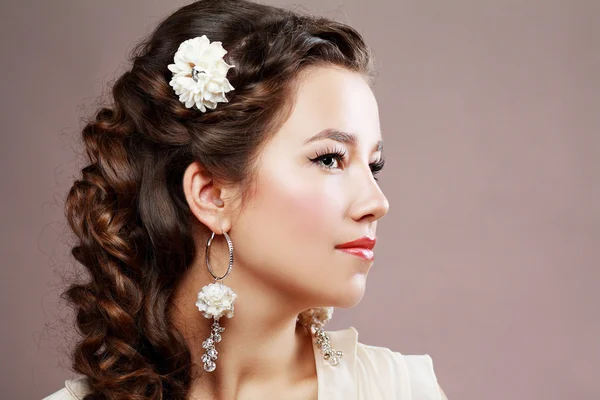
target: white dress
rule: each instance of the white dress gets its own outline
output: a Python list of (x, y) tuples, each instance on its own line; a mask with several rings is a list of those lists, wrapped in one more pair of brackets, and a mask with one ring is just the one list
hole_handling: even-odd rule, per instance
[[(343, 330), (327, 331), (333, 348), (344, 352), (339, 365), (333, 366), (323, 359), (317, 346), (313, 345), (315, 355), (318, 387), (318, 400), (441, 400), (441, 394), (433, 366), (432, 358), (428, 354), (418, 355), (404, 355), (388, 348), (368, 345), (358, 342), (358, 333), (354, 326)], [(86, 377), (65, 380), (65, 387), (41, 400), (81, 400), (89, 390)]]

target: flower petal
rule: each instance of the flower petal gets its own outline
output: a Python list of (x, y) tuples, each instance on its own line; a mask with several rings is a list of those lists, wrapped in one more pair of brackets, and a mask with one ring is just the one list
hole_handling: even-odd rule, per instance
[[(174, 74), (169, 84), (188, 109), (195, 105), (197, 109), (204, 112), (208, 108), (212, 109), (216, 108), (218, 102), (229, 102), (223, 93), (235, 90), (226, 77), (227, 71), (235, 66), (226, 63), (223, 58), (227, 52), (220, 41), (211, 42), (205, 34), (182, 42), (173, 58), (174, 62), (166, 67)], [(206, 301), (210, 301), (223, 307), (229, 307), (229, 302), (222, 303), (222, 298), (235, 299), (235, 295), (231, 289), (219, 283), (208, 286), (205, 291)], [(194, 69), (199, 73), (194, 75), (195, 80), (191, 77)]]

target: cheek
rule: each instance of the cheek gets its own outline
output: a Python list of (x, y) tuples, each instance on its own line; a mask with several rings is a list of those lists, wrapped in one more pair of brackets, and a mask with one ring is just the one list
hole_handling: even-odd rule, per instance
[(234, 244), (237, 250), (239, 264), (261, 276), (261, 279), (274, 285), (283, 285), (290, 290), (315, 286), (315, 276), (332, 267), (337, 259), (335, 247), (341, 237), (340, 230), (343, 220), (344, 193), (336, 185), (336, 180), (321, 175), (310, 167), (303, 167), (280, 162), (263, 163), (247, 206), (234, 225), (235, 231)]
[(316, 238), (323, 239), (322, 235), (331, 234), (335, 219), (340, 211), (340, 205), (327, 189), (317, 182), (295, 177), (284, 178), (277, 176), (264, 180), (264, 187), (258, 188), (264, 192), (262, 208), (271, 218), (275, 219), (273, 223), (283, 229), (290, 231), (294, 237), (310, 240)]

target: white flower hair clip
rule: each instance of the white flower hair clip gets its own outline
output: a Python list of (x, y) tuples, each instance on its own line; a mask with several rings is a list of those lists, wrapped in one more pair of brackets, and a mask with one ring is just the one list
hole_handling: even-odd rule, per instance
[(227, 52), (219, 41), (210, 42), (206, 35), (182, 41), (174, 57), (174, 64), (169, 64), (168, 69), (173, 72), (173, 76), (169, 84), (187, 108), (196, 107), (199, 111), (204, 112), (208, 109), (215, 109), (218, 102), (228, 102), (224, 94), (234, 89), (226, 77), (228, 70), (236, 66), (228, 64), (222, 59)]

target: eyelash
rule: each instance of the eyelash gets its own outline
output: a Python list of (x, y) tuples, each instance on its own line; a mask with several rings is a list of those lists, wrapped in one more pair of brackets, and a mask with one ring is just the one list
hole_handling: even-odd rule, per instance
[[(309, 158), (309, 160), (316, 164), (323, 160), (328, 158), (332, 158), (336, 159), (339, 163), (345, 160), (346, 151), (338, 149), (331, 149), (328, 147), (322, 152), (317, 152), (315, 158)], [(383, 168), (386, 160), (382, 158), (376, 162), (369, 164), (375, 180), (378, 181), (378, 178), (374, 175), (377, 175)], [(323, 168), (328, 169), (332, 169), (329, 167), (323, 166)]]

